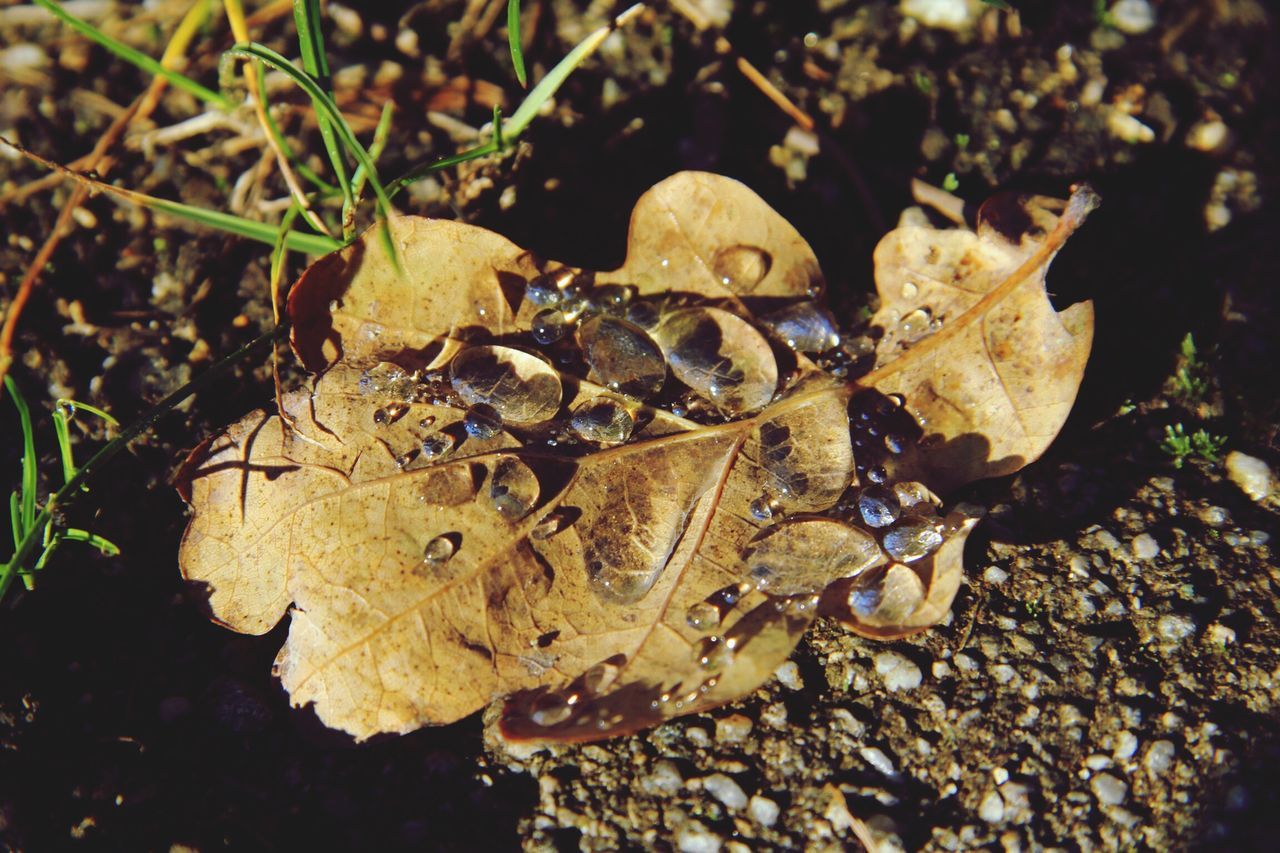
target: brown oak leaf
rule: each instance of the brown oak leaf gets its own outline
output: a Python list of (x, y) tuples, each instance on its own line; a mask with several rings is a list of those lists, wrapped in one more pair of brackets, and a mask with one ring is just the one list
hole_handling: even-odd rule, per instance
[[(961, 580), (963, 543), (977, 516), (962, 506), (940, 515), (934, 491), (1012, 470), (1039, 455), (1067, 416), (1088, 348), (1088, 308), (1056, 313), (1044, 295), (1043, 268), (1086, 212), (1083, 194), (1059, 218), (1038, 202), (1043, 233), (1014, 242), (988, 230), (892, 232), (876, 252), (883, 332), (871, 374), (848, 380), (851, 347), (815, 300), (823, 285), (815, 257), (799, 234), (744, 185), (719, 176), (689, 172), (661, 182), (636, 203), (625, 265), (600, 274), (545, 263), (491, 231), (453, 222), (399, 216), (388, 223), (405, 272), (397, 275), (372, 234), (309, 267), (289, 297), (293, 349), (317, 379), (282, 396), (281, 412), (253, 412), (195, 449), (179, 474), (180, 490), (194, 511), (179, 556), (185, 577), (206, 585), (214, 618), (236, 631), (263, 634), (290, 613), (289, 634), (275, 667), (294, 704), (312, 703), (323, 722), (361, 738), (455, 721), (498, 699), (506, 702), (498, 729), (511, 740), (588, 740), (631, 732), (674, 716), (715, 707), (753, 691), (783, 662), (820, 611), (869, 636), (894, 637), (924, 629), (945, 616)], [(930, 319), (925, 329), (910, 328), (916, 311)]]

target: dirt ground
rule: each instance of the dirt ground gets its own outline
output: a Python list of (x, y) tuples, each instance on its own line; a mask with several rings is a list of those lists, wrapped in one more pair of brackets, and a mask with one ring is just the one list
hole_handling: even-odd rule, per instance
[[(1088, 179), (1104, 203), (1054, 263), (1049, 286), (1060, 306), (1093, 298), (1099, 318), (1095, 351), (1073, 416), (1047, 455), (1018, 475), (948, 495), (991, 507), (967, 551), (968, 578), (949, 621), (912, 639), (882, 645), (820, 624), (771, 683), (738, 704), (601, 744), (516, 754), (486, 744), (479, 714), (454, 726), (356, 745), (289, 704), (269, 672), (285, 626), (264, 637), (237, 636), (209, 622), (175, 565), (186, 510), (168, 481), (186, 452), (214, 429), (272, 400), (270, 366), (256, 363), (200, 394), (110, 467), (68, 519), (121, 545), (118, 559), (67, 545), (45, 569), (34, 592), (11, 592), (0, 611), (0, 840), (15, 850), (412, 849), (842, 849), (855, 846), (854, 819), (865, 821), (883, 849), (1272, 849), (1280, 823), (1280, 714), (1275, 501), (1256, 503), (1227, 479), (1221, 460), (1190, 458), (1180, 468), (1161, 446), (1167, 425), (1226, 436), (1226, 446), (1277, 463), (1277, 308), (1280, 55), (1274, 14), (1251, 0), (1025, 4), (1016, 19), (975, 3), (702, 1), (728, 18), (722, 34), (822, 128), (821, 144), (799, 133), (672, 4), (656, 3), (577, 73), (513, 152), (417, 185), (401, 209), (482, 224), (547, 257), (602, 270), (621, 263), (628, 212), (642, 190), (681, 168), (711, 169), (743, 180), (796, 225), (817, 251), (841, 316), (852, 320), (871, 298), (871, 248), (909, 202), (910, 177), (950, 186), (970, 203), (1006, 188), (1054, 193)], [(45, 472), (56, 471), (48, 412), (59, 395), (91, 402), (125, 421), (270, 325), (266, 249), (96, 197), (85, 202), (21, 321), (13, 374), (35, 409)], [(498, 27), (476, 40), (456, 35), (466, 2), (435, 0), (364, 12), (331, 4), (330, 53), (343, 108), (370, 118), (389, 97), (400, 107), (382, 166), (388, 176), (456, 149), (499, 101), (510, 109), (521, 99)], [(119, 108), (145, 89), (147, 77), (26, 7), (0, 2), (0, 134), (64, 164), (88, 152)], [(148, 126), (128, 133), (111, 181), (153, 195), (266, 218), (259, 203), (285, 195), (278, 173), (252, 180), (263, 151), (251, 115), (177, 139), (146, 135), (198, 113), (189, 96), (169, 93)], [(66, 185), (14, 201), (11, 194), (43, 171), (4, 150), (0, 160), (0, 305), (6, 305), (71, 191)], [(616, 9), (603, 1), (525, 0), (537, 17), (528, 52), (535, 78)], [(78, 4), (121, 39), (157, 56), (184, 3)], [(202, 36), (191, 73), (211, 84), (228, 34), (221, 23)], [(1189, 394), (1173, 380), (1184, 335), (1193, 334), (1203, 387)], [(6, 401), (0, 416), (5, 483), (17, 481), (17, 420)], [(77, 455), (83, 460), (106, 434), (88, 417), (77, 422)], [(288, 17), (269, 23), (259, 39), (294, 54)], [(927, 17), (958, 7), (956, 30)]]

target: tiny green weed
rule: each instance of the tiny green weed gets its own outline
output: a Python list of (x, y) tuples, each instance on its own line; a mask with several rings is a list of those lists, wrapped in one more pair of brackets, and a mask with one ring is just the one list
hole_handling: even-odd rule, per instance
[(1195, 456), (1212, 463), (1220, 461), (1222, 451), (1225, 447), (1228, 439), (1224, 436), (1213, 435), (1203, 428), (1199, 428), (1188, 436), (1181, 422), (1165, 428), (1165, 437), (1159, 448), (1171, 457), (1175, 469), (1181, 469), (1188, 458)]

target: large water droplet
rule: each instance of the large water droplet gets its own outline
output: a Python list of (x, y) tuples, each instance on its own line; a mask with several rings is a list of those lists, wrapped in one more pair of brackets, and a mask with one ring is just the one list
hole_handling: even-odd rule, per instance
[(569, 330), (570, 326), (563, 312), (556, 308), (546, 308), (535, 314), (531, 321), (531, 333), (535, 341), (543, 345), (549, 345), (563, 338)]
[(625, 317), (628, 321), (645, 330), (650, 331), (657, 327), (661, 318), (661, 313), (653, 302), (646, 300), (638, 300), (631, 303), (626, 308)]
[(914, 518), (903, 522), (885, 534), (883, 541), (884, 548), (892, 558), (900, 562), (912, 562), (930, 554), (942, 544), (943, 538), (936, 522)]
[(446, 535), (439, 535), (430, 540), (425, 546), (423, 556), (423, 563), (430, 568), (439, 568), (449, 561), (455, 553), (455, 548), (453, 537)]
[(901, 291), (903, 298), (908, 300), (913, 299), (918, 295), (919, 289), (915, 283), (908, 281), (903, 283)]
[(770, 494), (766, 493), (759, 496), (752, 501), (749, 507), (749, 511), (754, 519), (761, 522), (766, 522), (770, 520), (781, 511), (781, 505)]
[(602, 313), (614, 316), (623, 316), (635, 293), (635, 288), (627, 285), (608, 284), (595, 287), (588, 296), (589, 310), (593, 313)]
[(627, 408), (617, 401), (606, 397), (597, 397), (585, 401), (574, 410), (570, 423), (571, 428), (582, 438), (587, 441), (609, 444), (623, 443), (629, 439), (634, 428), (634, 420)]
[(500, 433), (502, 429), (502, 418), (494, 407), (483, 403), (477, 403), (469, 408), (464, 418), (464, 427), (468, 435), (478, 440), (484, 440), (492, 438)]
[(818, 512), (832, 507), (845, 492), (854, 477), (855, 467), (848, 419), (843, 398), (837, 394), (821, 394), (760, 424), (757, 431), (759, 462), (769, 477), (766, 486), (784, 510), (791, 512)]
[(700, 641), (694, 652), (695, 662), (704, 669), (712, 671), (720, 671), (729, 666), (733, 661), (733, 650), (729, 648), (722, 637), (712, 635)]
[(857, 577), (852, 584), (847, 597), (847, 602), (851, 611), (863, 621), (871, 624), (888, 625), (901, 625), (915, 611), (924, 600), (926, 593), (923, 583), (918, 575), (906, 566), (894, 564), (889, 566), (873, 569)]
[(536, 699), (529, 713), (529, 719), (535, 724), (541, 726), (552, 726), (569, 719), (573, 712), (573, 706), (562, 695), (555, 693), (546, 693)]
[(761, 322), (792, 350), (809, 353), (823, 353), (839, 345), (840, 339), (837, 325), (831, 314), (810, 300), (789, 305), (762, 317)]
[(416, 378), (394, 363), (380, 362), (361, 373), (358, 382), (359, 392), (363, 395), (378, 395), (400, 400), (409, 399), (413, 395), (417, 382)]
[(820, 517), (808, 517), (784, 521), (765, 529), (748, 547), (744, 555), (744, 561), (749, 574), (763, 592), (779, 596), (810, 595), (818, 593), (835, 580), (854, 576), (884, 562), (885, 558), (874, 538), (864, 530), (835, 519)]
[(930, 310), (923, 308), (917, 308), (906, 315), (899, 323), (899, 332), (902, 340), (907, 343), (912, 343), (921, 339), (932, 332), (932, 316)]
[(748, 292), (756, 287), (767, 275), (772, 265), (772, 256), (761, 248), (739, 244), (720, 249), (712, 261), (712, 271), (723, 285), (738, 293)]
[(645, 399), (655, 395), (660, 391), (666, 376), (666, 365), (660, 348), (643, 329), (627, 321), (607, 316), (598, 316), (584, 322), (577, 332), (578, 341), (595, 377), (609, 388), (639, 399)]
[(702, 631), (708, 631), (719, 626), (721, 619), (721, 614), (719, 608), (707, 601), (702, 601), (691, 605), (686, 612), (686, 624), (695, 630)]
[(937, 500), (926, 486), (916, 481), (901, 481), (893, 485), (894, 492), (901, 506), (918, 514), (928, 514), (936, 510)]
[(562, 394), (561, 382), (555, 371), (542, 359), (529, 353), (505, 346), (474, 346), (464, 350), (455, 357), (450, 365), (450, 379), (453, 389), (469, 404), (483, 403), (493, 407), (504, 422), (516, 424), (534, 424), (550, 420), (558, 411)]
[(720, 309), (699, 307), (678, 310), (666, 316), (656, 332), (657, 340), (666, 354), (672, 371), (677, 378), (721, 409), (734, 414), (756, 411), (769, 403), (777, 388), (777, 364), (769, 345), (760, 332), (740, 317)]
[(572, 515), (564, 509), (558, 508), (548, 513), (530, 532), (530, 537), (535, 540), (547, 540), (569, 527), (572, 522)]
[(438, 459), (451, 451), (455, 444), (455, 439), (450, 434), (443, 432), (436, 432), (424, 438), (421, 447), (422, 456), (425, 461), (432, 461)]
[(626, 659), (624, 655), (617, 655), (612, 658), (596, 663), (585, 672), (579, 679), (583, 689), (589, 696), (599, 696), (610, 688), (616, 680)]
[(562, 301), (565, 289), (571, 285), (574, 279), (574, 273), (568, 269), (563, 269), (538, 276), (529, 281), (525, 290), (525, 296), (532, 304), (545, 307), (557, 305)]
[(495, 464), (490, 480), (488, 493), (491, 502), (501, 515), (512, 521), (516, 521), (526, 516), (536, 503), (540, 495), (540, 485), (537, 477), (527, 464), (515, 456), (502, 456)]
[(894, 491), (880, 485), (872, 485), (862, 490), (858, 498), (858, 508), (864, 522), (869, 526), (875, 528), (886, 527), (897, 521), (901, 513), (901, 506), (897, 496)]

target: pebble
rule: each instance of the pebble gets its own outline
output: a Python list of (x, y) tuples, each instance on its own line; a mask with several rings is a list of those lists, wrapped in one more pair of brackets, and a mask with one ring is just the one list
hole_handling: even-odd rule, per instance
[(1125, 730), (1118, 733), (1115, 739), (1114, 755), (1116, 759), (1123, 761), (1129, 759), (1136, 753), (1139, 743), (1138, 738), (1131, 732)]
[(1171, 741), (1162, 739), (1153, 742), (1147, 750), (1143, 763), (1148, 773), (1154, 777), (1162, 776), (1172, 765), (1175, 752), (1175, 746)]
[(1164, 640), (1171, 643), (1178, 643), (1190, 636), (1196, 630), (1196, 623), (1191, 617), (1180, 614), (1165, 614), (1158, 619), (1157, 626), (1157, 631)]
[(997, 566), (989, 566), (984, 572), (983, 576), (986, 581), (993, 584), (1001, 584), (1008, 580), (1009, 576), (1008, 572)]
[(922, 673), (919, 667), (907, 657), (895, 651), (885, 651), (877, 654), (874, 659), (876, 673), (880, 675), (887, 689), (892, 692), (912, 690), (919, 686), (922, 680)]
[(1203, 509), (1200, 513), (1200, 519), (1206, 524), (1215, 528), (1220, 528), (1230, 523), (1231, 519), (1229, 511), (1222, 507), (1214, 506), (1210, 506)]
[(1208, 635), (1211, 641), (1216, 644), (1222, 646), (1230, 645), (1236, 641), (1236, 632), (1231, 628), (1220, 623), (1213, 623), (1208, 630)]
[(1138, 35), (1148, 32), (1155, 24), (1155, 12), (1148, 0), (1119, 0), (1110, 8), (1110, 19), (1117, 30), (1128, 35)]
[(780, 808), (774, 800), (757, 794), (751, 797), (748, 806), (748, 815), (756, 822), (763, 826), (770, 827), (776, 823), (780, 813)]
[(717, 853), (723, 845), (723, 839), (701, 822), (694, 820), (689, 820), (682, 825), (676, 834), (677, 849), (683, 853)]
[(682, 775), (676, 765), (671, 760), (661, 760), (655, 763), (651, 772), (641, 782), (642, 787), (649, 792), (657, 794), (672, 794), (680, 790), (684, 782)]
[(983, 798), (978, 808), (978, 816), (987, 823), (996, 824), (1003, 822), (1005, 814), (1005, 803), (998, 791), (992, 790)]
[(734, 714), (716, 721), (716, 741), (724, 743), (736, 743), (745, 740), (751, 731), (753, 724), (749, 718), (740, 714)]
[(1275, 479), (1268, 465), (1262, 460), (1239, 451), (1232, 450), (1226, 457), (1225, 464), (1228, 477), (1252, 499), (1257, 502), (1264, 502), (1275, 489)]
[(1090, 782), (1090, 787), (1101, 804), (1108, 805), (1120, 805), (1127, 798), (1128, 788), (1126, 784), (1116, 777), (1106, 773), (1101, 773), (1094, 776)]
[(1147, 533), (1143, 533), (1133, 538), (1130, 544), (1131, 550), (1134, 556), (1141, 560), (1150, 560), (1157, 556), (1160, 552), (1160, 546), (1153, 536)]
[(901, 0), (901, 13), (918, 21), (928, 27), (961, 31), (970, 27), (976, 18), (967, 0)]
[(716, 773), (701, 780), (703, 788), (730, 810), (739, 810), (745, 807), (748, 802), (747, 796), (739, 784), (730, 777), (721, 773)]
[(804, 684), (800, 675), (798, 665), (793, 661), (786, 661), (775, 669), (775, 676), (782, 685), (789, 690), (794, 691), (803, 690)]
[(869, 764), (884, 775), (892, 777), (897, 776), (897, 770), (891, 759), (881, 750), (875, 747), (865, 747), (860, 750), (861, 757)]
[(1226, 124), (1219, 119), (1210, 119), (1196, 124), (1189, 130), (1186, 136), (1186, 143), (1188, 147), (1206, 153), (1213, 152), (1225, 147), (1231, 135), (1230, 131)]

